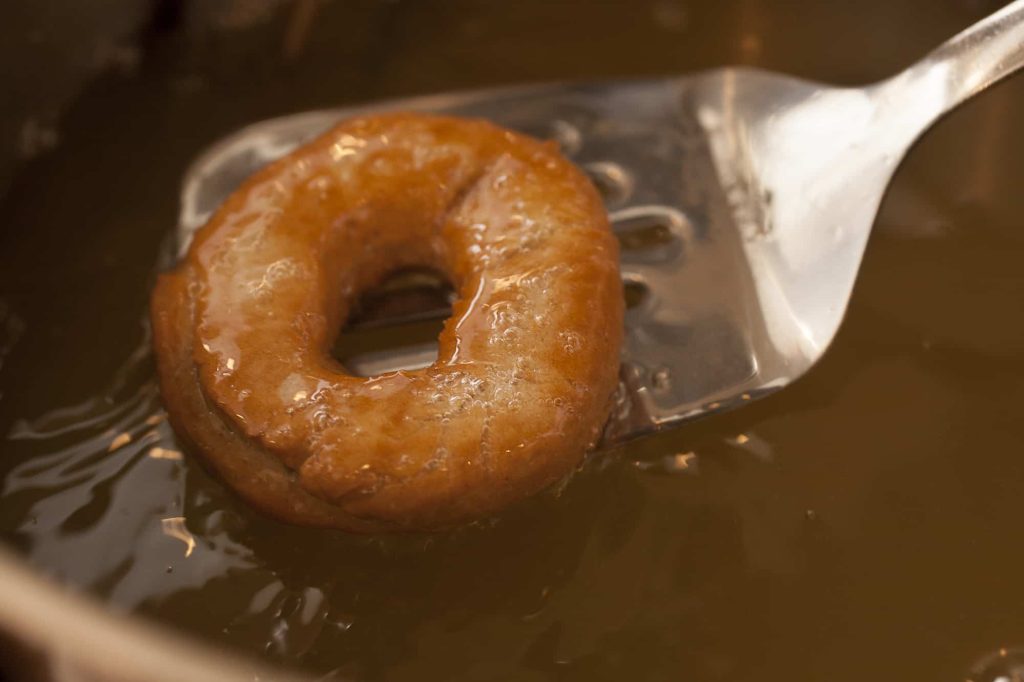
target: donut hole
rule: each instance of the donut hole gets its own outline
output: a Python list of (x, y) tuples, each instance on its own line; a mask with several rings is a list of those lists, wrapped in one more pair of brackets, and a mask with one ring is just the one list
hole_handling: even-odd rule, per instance
[(451, 307), (456, 295), (451, 283), (443, 273), (429, 268), (405, 268), (392, 273), (379, 284), (364, 292), (356, 302), (332, 349), (332, 356), (352, 375), (370, 377), (399, 369), (417, 369), (428, 366), (436, 360), (438, 351), (438, 338), (451, 311)]

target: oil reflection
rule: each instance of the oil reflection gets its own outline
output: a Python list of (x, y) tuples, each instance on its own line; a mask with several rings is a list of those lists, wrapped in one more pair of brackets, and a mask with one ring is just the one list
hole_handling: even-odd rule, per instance
[[(66, 582), (86, 587), (116, 605), (151, 614), (206, 638), (339, 679), (387, 669), (395, 680), (448, 672), (453, 648), (460, 649), (461, 676), (526, 668), (591, 676), (603, 667), (608, 648), (633, 667), (652, 651), (673, 651), (674, 665), (700, 679), (723, 667), (740, 671), (752, 660), (730, 643), (748, 641), (768, 616), (760, 578), (749, 567), (764, 565), (766, 549), (749, 542), (765, 528), (754, 505), (737, 517), (734, 494), (710, 493), (704, 485), (665, 486), (651, 473), (687, 474), (679, 480), (723, 482), (723, 448), (739, 449), (734, 438), (700, 443), (698, 450), (650, 445), (658, 456), (595, 456), (567, 488), (533, 499), (495, 521), (434, 536), (361, 537), (276, 524), (245, 508), (182, 453), (159, 406), (145, 339), (107, 391), (85, 403), (20, 422), (8, 440), (20, 462), (6, 479), (0, 522), (31, 559)], [(110, 451), (111, 433), (131, 436)], [(736, 628), (752, 630), (736, 640)], [(784, 522), (801, 525), (801, 515)]]
[(967, 682), (1021, 682), (1024, 678), (1024, 647), (1002, 647), (981, 657), (970, 667), (967, 678)]

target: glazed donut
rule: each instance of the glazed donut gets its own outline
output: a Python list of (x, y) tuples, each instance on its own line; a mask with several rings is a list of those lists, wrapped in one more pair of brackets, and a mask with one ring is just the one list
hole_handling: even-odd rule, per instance
[[(196, 235), (186, 255), (173, 271), (160, 275), (150, 305), (162, 397), (175, 430), (224, 481), (252, 505), (285, 522), (363, 532), (437, 529), (484, 517), (569, 475), (598, 439), (616, 386), (623, 324), (623, 298), (618, 269), (618, 248), (597, 192), (583, 174), (560, 155), (555, 147), (481, 121), (417, 114), (390, 114), (350, 119), (248, 179)], [(431, 267), (449, 276), (458, 296), (439, 340), (439, 357), (431, 367), (365, 378), (349, 375), (329, 351), (357, 295), (399, 268)]]

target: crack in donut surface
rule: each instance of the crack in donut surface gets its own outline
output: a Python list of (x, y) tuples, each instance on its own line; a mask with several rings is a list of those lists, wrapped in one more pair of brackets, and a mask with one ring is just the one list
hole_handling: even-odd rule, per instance
[[(598, 195), (585, 176), (550, 145), (480, 121), (414, 114), (391, 114), (351, 119), (248, 179), (198, 233), (180, 265), (159, 277), (151, 307), (162, 394), (175, 429), (212, 468), (249, 503), (288, 522), (361, 531), (440, 528), (486, 516), (569, 475), (595, 443), (606, 418), (617, 379), (623, 310), (617, 246)], [(438, 360), (429, 367), (366, 378), (349, 375), (329, 352), (356, 296), (399, 268), (432, 267), (448, 275), (458, 295), (440, 338)]]

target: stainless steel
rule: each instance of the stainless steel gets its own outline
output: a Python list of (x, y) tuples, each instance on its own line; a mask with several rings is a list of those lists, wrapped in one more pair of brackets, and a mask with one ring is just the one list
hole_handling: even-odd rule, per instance
[[(559, 140), (565, 153), (593, 176), (604, 192), (614, 227), (623, 236), (622, 277), (645, 293), (640, 303), (627, 312), (627, 336), (623, 353), (621, 396), (605, 439), (614, 442), (771, 393), (801, 376), (823, 355), (840, 326), (883, 192), (907, 149), (939, 116), (1024, 65), (1024, 0), (1017, 0), (942, 45), (915, 65), (888, 80), (861, 88), (837, 88), (744, 68), (721, 69), (687, 77), (628, 82), (548, 85), (432, 96), (288, 116), (249, 126), (217, 144), (197, 160), (184, 179), (178, 239), (179, 254), (195, 231), (245, 176), (349, 115), (370, 111), (404, 109), (483, 117), (535, 135)], [(354, 369), (365, 373), (430, 364), (433, 351), (428, 346), (388, 358), (373, 357)], [(637, 230), (657, 232), (659, 240), (633, 240), (628, 236)]]

